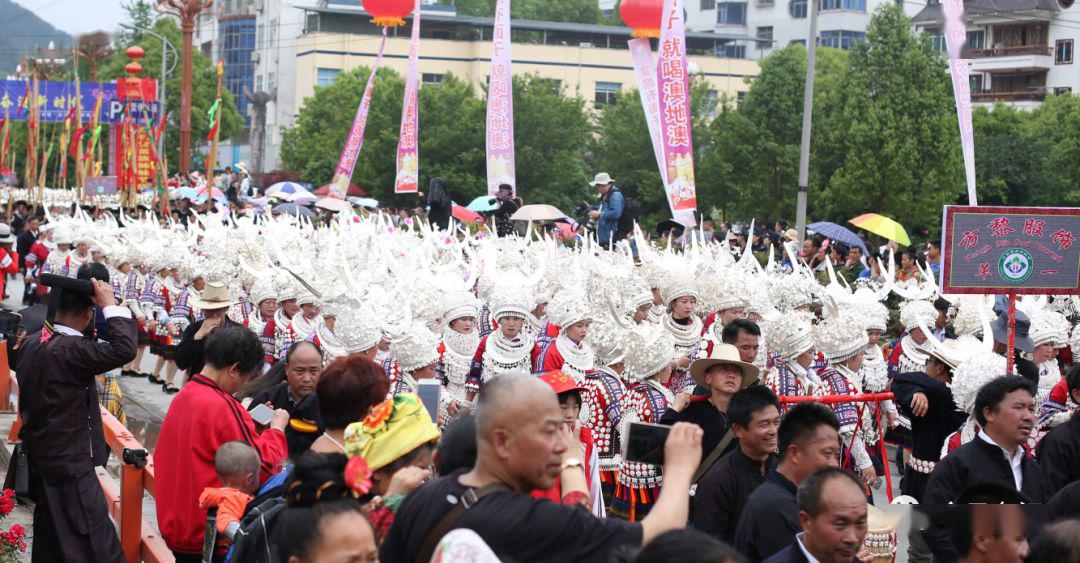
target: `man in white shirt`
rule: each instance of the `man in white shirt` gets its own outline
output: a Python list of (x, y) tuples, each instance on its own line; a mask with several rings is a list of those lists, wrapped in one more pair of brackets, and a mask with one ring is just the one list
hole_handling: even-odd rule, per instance
[(793, 544), (764, 560), (764, 563), (842, 563), (857, 562), (861, 560), (860, 553), (867, 532), (868, 512), (866, 499), (862, 484), (846, 471), (835, 467), (818, 469), (801, 483), (797, 494), (798, 516), (803, 532), (797, 535)]

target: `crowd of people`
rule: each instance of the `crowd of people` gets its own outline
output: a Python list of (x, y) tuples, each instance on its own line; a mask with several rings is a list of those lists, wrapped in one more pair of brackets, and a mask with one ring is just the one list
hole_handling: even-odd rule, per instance
[[(850, 561), (889, 560), (897, 553), (896, 521), (872, 502), (890, 469), (900, 474), (902, 500), (922, 503), (907, 554), (914, 561), (1050, 561), (1036, 554), (1078, 552), (1075, 540), (1080, 501), (1080, 367), (1073, 366), (1070, 350), (1080, 345), (1077, 302), (1066, 296), (1021, 299), (1011, 349), (1004, 302), (978, 296), (942, 296), (934, 282), (938, 248), (918, 256), (884, 247), (884, 259), (811, 237), (800, 248), (781, 223), (761, 231), (721, 225), (723, 236), (682, 235), (684, 244), (601, 245), (588, 238), (570, 246), (549, 238), (495, 237), (345, 213), (320, 226), (285, 216), (261, 219), (195, 212), (186, 224), (77, 212), (26, 220), (31, 249), (15, 253), (0, 227), (0, 255), (27, 268), (30, 291), (45, 299), (40, 273), (92, 277), (110, 285), (113, 294), (93, 301), (108, 318), (133, 318), (131, 341), (94, 366), (104, 405), (120, 410), (118, 377), (148, 377), (173, 397), (154, 450), (158, 526), (178, 561), (412, 561), (449, 560), (489, 561)], [(634, 429), (649, 424), (669, 427), (659, 463), (628, 454)], [(600, 230), (622, 236), (602, 207), (626, 207), (610, 179), (598, 177)], [(973, 502), (1045, 503), (1037, 516), (1021, 509), (956, 506)], [(60, 334), (81, 334), (92, 318), (67, 314)], [(54, 536), (87, 533), (77, 526), (51, 527)], [(119, 320), (97, 332), (107, 342)], [(30, 459), (48, 469), (49, 451)], [(152, 374), (140, 371), (149, 355), (155, 359)]]

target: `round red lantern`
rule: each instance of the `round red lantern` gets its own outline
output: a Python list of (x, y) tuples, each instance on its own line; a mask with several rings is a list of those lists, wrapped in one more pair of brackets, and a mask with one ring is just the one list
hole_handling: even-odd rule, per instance
[(404, 17), (410, 14), (414, 7), (414, 0), (362, 0), (363, 9), (373, 16), (372, 22), (377, 25), (389, 27), (396, 26), (401, 26), (406, 23)]
[(143, 58), (145, 55), (144, 49), (137, 45), (133, 45), (125, 51), (126, 56), (133, 60), (137, 60)]
[(663, 11), (663, 0), (623, 0), (620, 4), (619, 11), (622, 21), (633, 30), (632, 36), (636, 38), (659, 38)]

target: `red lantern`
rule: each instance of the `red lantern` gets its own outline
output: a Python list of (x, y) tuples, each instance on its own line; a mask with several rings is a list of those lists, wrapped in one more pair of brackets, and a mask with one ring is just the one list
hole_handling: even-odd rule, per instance
[(623, 0), (620, 4), (619, 10), (622, 21), (629, 27), (634, 30), (632, 34), (633, 38), (659, 38), (663, 11), (663, 0)]
[(404, 17), (410, 14), (414, 7), (414, 0), (362, 0), (363, 7), (367, 12), (373, 16), (372, 22), (377, 25), (390, 27), (395, 26), (401, 26), (406, 23)]

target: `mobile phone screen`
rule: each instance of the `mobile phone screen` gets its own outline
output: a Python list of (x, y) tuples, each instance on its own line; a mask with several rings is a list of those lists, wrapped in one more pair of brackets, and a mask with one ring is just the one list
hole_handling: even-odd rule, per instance
[(670, 426), (647, 423), (634, 422), (630, 424), (628, 435), (625, 439), (623, 456), (625, 460), (660, 466), (664, 464), (664, 445), (670, 431)]
[(442, 389), (442, 385), (440, 381), (433, 379), (423, 379), (418, 382), (418, 389), (417, 393), (422, 403), (430, 416), (432, 421), (438, 424), (438, 417), (440, 397)]
[(250, 414), (252, 418), (256, 423), (264, 426), (268, 425), (272, 418), (275, 411), (264, 404), (259, 404), (250, 411)]

